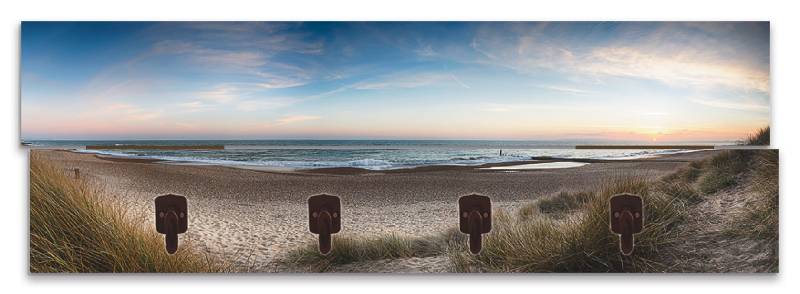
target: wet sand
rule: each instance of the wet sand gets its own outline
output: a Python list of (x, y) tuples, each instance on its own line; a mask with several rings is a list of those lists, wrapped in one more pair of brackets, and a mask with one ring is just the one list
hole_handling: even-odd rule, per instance
[[(539, 197), (563, 191), (587, 191), (605, 181), (630, 176), (661, 177), (695, 160), (709, 156), (716, 151), (703, 151), (636, 160), (570, 160), (590, 163), (584, 166), (559, 169), (504, 170), (481, 169), (494, 166), (566, 161), (553, 159), (475, 166), (433, 166), (391, 171), (376, 171), (348, 168), (290, 171), (257, 170), (220, 166), (175, 164), (150, 160), (107, 157), (56, 150), (33, 150), (37, 154), (65, 169), (79, 168), (81, 177), (108, 190), (111, 200), (130, 208), (130, 213), (142, 218), (144, 227), (154, 228), (152, 217), (153, 197), (171, 192), (187, 196), (189, 203), (189, 231), (181, 236), (181, 242), (188, 241), (200, 249), (234, 264), (238, 271), (286, 271), (279, 261), (287, 251), (315, 238), (308, 232), (306, 199), (311, 195), (326, 193), (340, 196), (342, 201), (342, 233), (367, 236), (392, 232), (413, 235), (435, 234), (457, 224), (456, 202), (459, 196), (473, 192), (491, 196), (495, 208), (512, 209)], [(424, 264), (398, 269), (402, 271), (442, 271), (441, 265)], [(441, 263), (441, 258), (433, 258), (430, 262)]]

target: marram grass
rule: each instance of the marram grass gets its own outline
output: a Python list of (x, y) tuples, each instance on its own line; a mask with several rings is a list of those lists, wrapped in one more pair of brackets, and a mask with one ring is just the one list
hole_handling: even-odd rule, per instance
[(456, 228), (452, 228), (439, 235), (424, 237), (416, 237), (392, 233), (384, 235), (365, 237), (343, 234), (333, 235), (333, 247), (331, 252), (326, 255), (319, 254), (317, 240), (310, 240), (304, 245), (290, 252), (285, 259), (286, 263), (295, 267), (296, 271), (315, 272), (322, 272), (329, 271), (332, 266), (364, 261), (417, 257), (427, 257), (439, 255), (446, 253), (449, 247), (466, 242), (467, 236), (463, 234)]
[(30, 164), (30, 239), (29, 270), (33, 273), (61, 273), (66, 272), (79, 273), (102, 272), (218, 272), (225, 271), (226, 267), (202, 254), (196, 252), (185, 240), (175, 255), (169, 255), (165, 252), (163, 237), (154, 231), (142, 227), (140, 223), (126, 215), (124, 208), (116, 206), (103, 197), (102, 191), (83, 181), (68, 177), (63, 171), (52, 166), (31, 151)]
[[(455, 271), (464, 272), (649, 272), (662, 270), (663, 266), (657, 260), (663, 258), (658, 249), (668, 247), (676, 238), (671, 227), (682, 218), (681, 213), (684, 203), (661, 193), (649, 191), (649, 182), (642, 178), (635, 177), (611, 182), (594, 194), (585, 194), (588, 198), (582, 205), (582, 210), (563, 219), (555, 219), (541, 215), (525, 218), (515, 218), (505, 213), (495, 213), (493, 232), (484, 236), (484, 248), (478, 256), (464, 251), (452, 250), (450, 256)], [(645, 199), (645, 211), (647, 218), (642, 233), (636, 235), (636, 253), (631, 257), (623, 257), (619, 254), (618, 239), (615, 235), (609, 233), (608, 220), (608, 201), (611, 196), (623, 192), (639, 194)]]

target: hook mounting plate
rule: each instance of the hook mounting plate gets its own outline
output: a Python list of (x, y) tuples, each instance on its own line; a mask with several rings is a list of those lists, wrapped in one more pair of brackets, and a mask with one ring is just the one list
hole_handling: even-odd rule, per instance
[(157, 233), (166, 234), (166, 225), (163, 219), (165, 219), (167, 213), (172, 209), (178, 216), (178, 220), (177, 233), (185, 233), (188, 228), (188, 222), (187, 201), (184, 196), (172, 194), (170, 194), (155, 197), (155, 205), (156, 227)]
[(469, 235), (470, 231), (469, 216), (472, 211), (478, 211), (482, 217), (481, 228), (481, 233), (489, 233), (491, 229), (491, 202), (490, 197), (476, 194), (473, 194), (460, 197), (458, 202), (459, 206), (459, 217), (460, 231)]
[(341, 202), (338, 196), (323, 194), (313, 196), (308, 199), (309, 217), (309, 229), (311, 233), (320, 234), (321, 230), (320, 230), (317, 219), (322, 211), (327, 211), (331, 216), (331, 220), (330, 233), (338, 233), (341, 229)]

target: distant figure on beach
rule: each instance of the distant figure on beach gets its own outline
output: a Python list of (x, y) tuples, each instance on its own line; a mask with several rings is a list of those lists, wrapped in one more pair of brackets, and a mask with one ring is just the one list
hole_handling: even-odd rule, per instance
[(503, 156), (502, 148), (501, 150), (500, 148), (499, 156)]

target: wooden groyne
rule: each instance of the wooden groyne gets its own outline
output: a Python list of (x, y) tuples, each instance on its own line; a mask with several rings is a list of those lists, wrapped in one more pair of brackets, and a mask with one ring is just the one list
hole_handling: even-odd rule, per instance
[(90, 145), (86, 146), (86, 150), (225, 150), (224, 145)]

